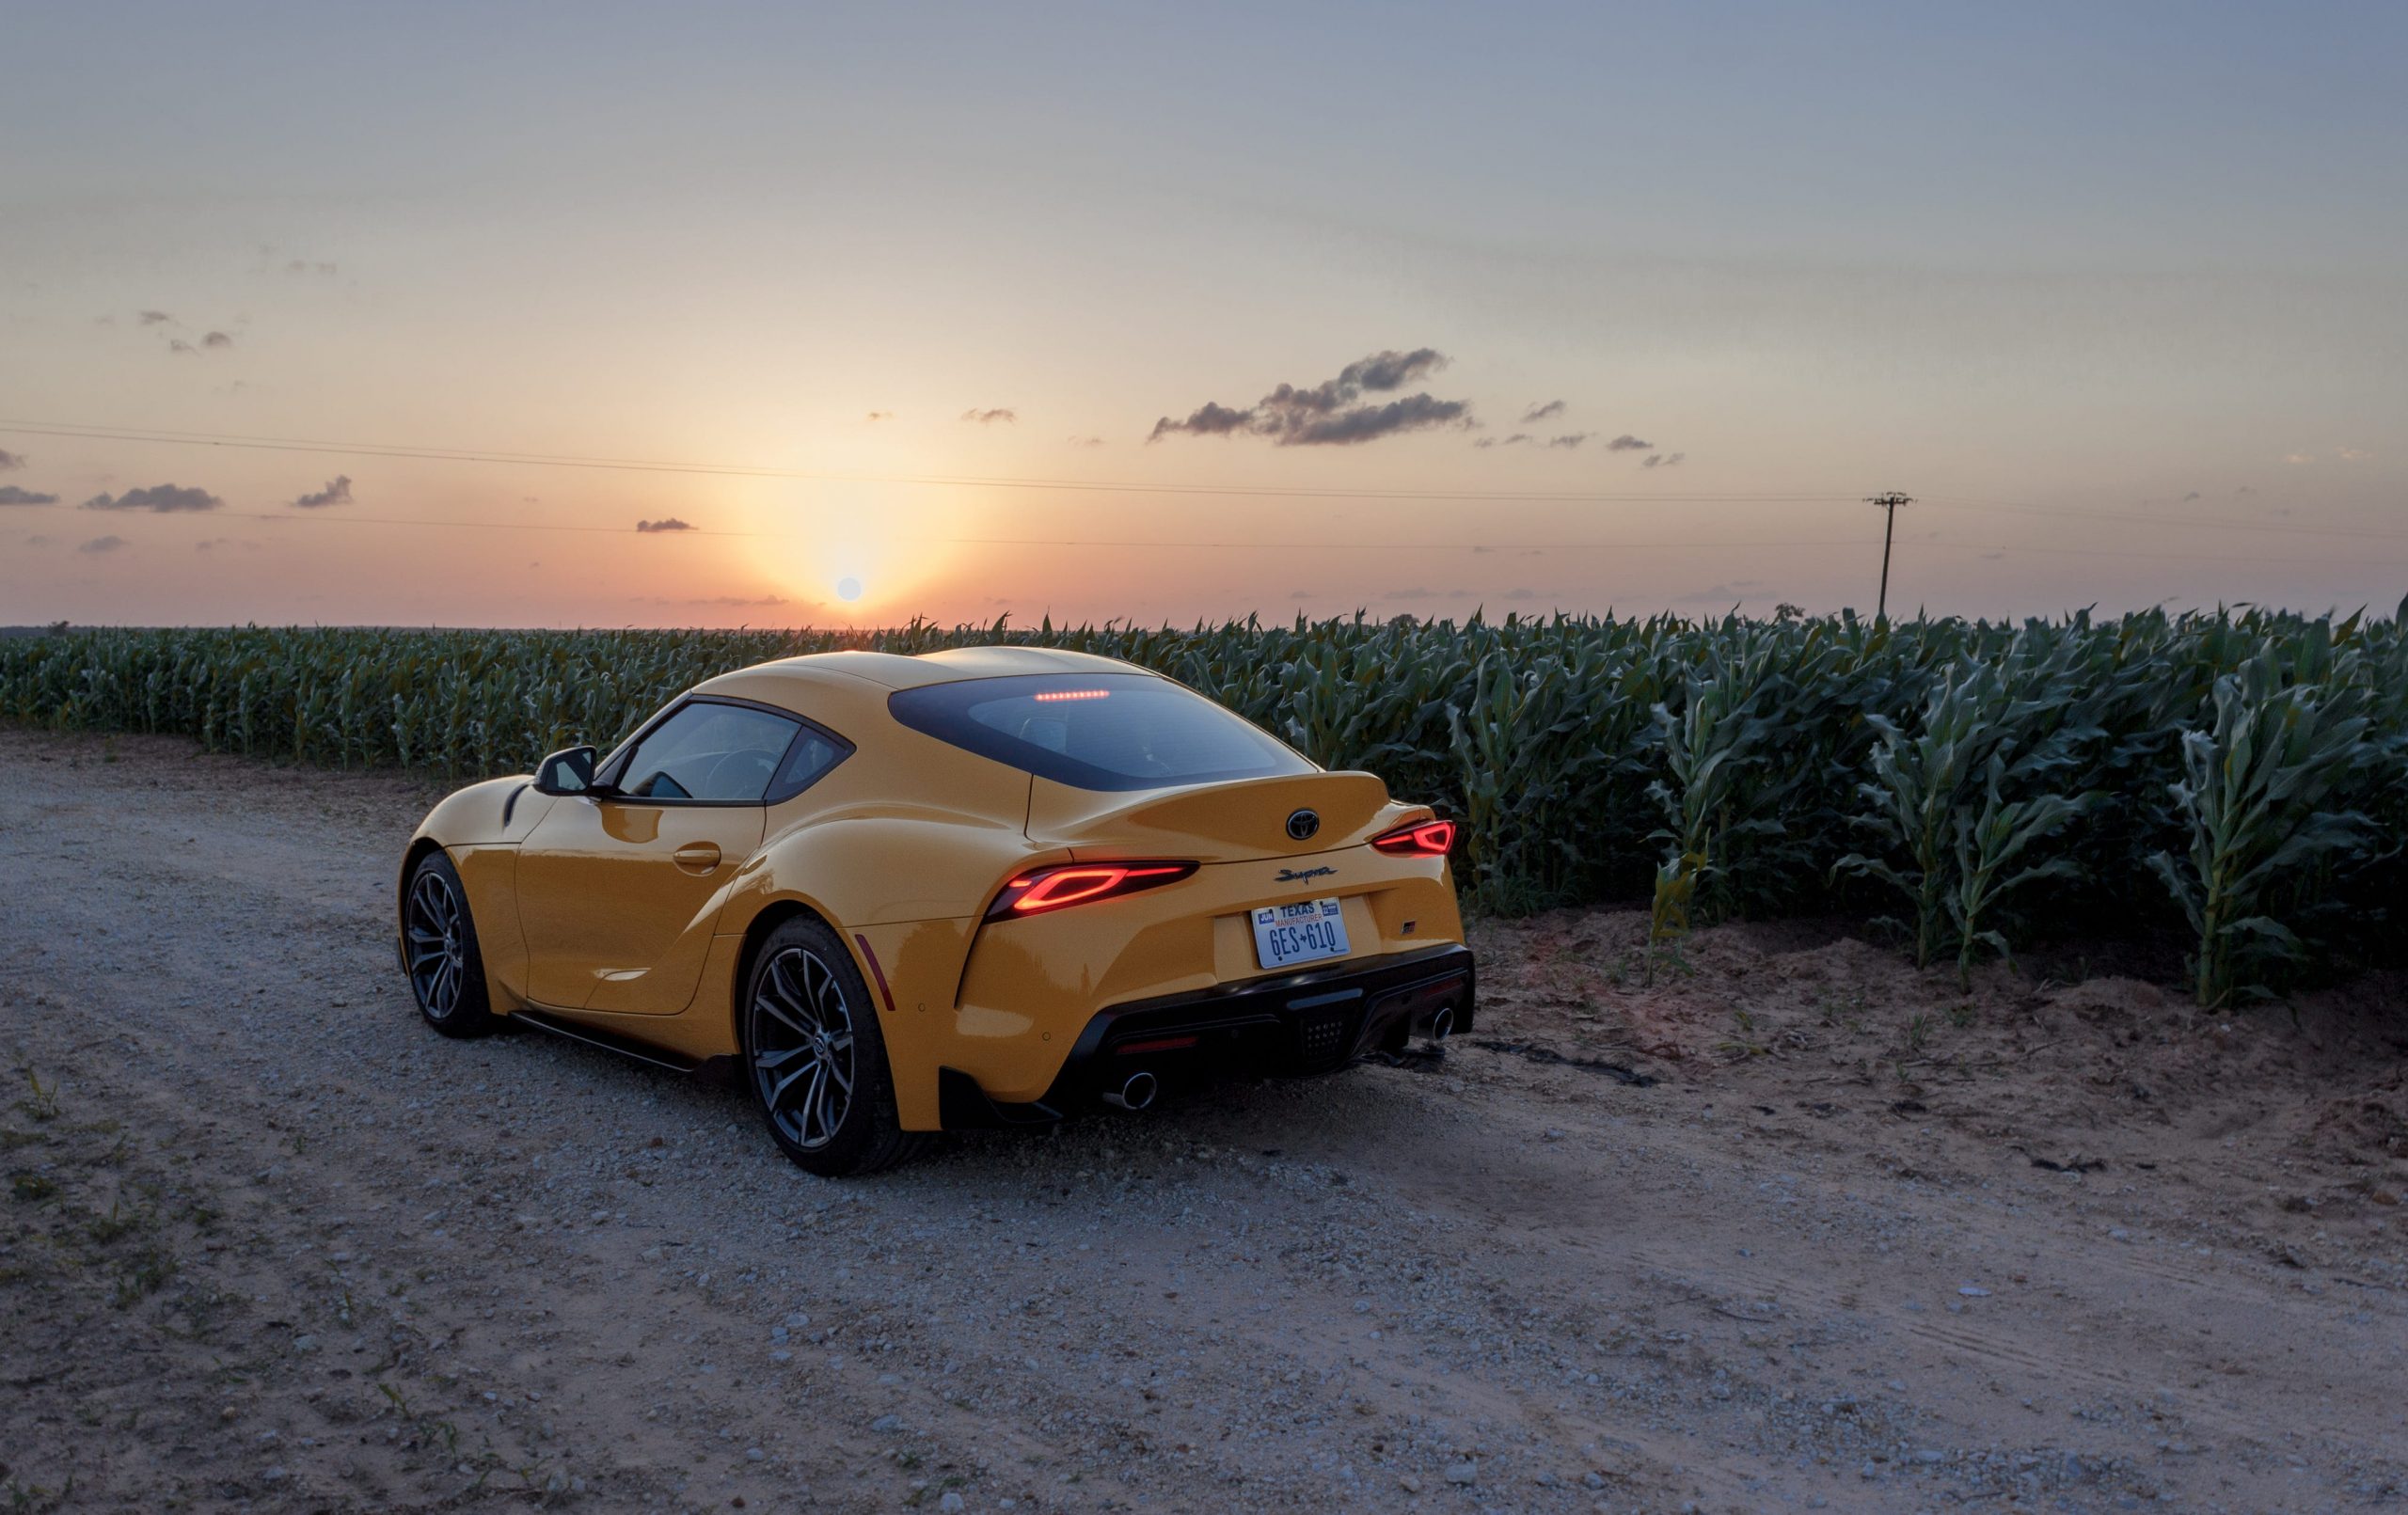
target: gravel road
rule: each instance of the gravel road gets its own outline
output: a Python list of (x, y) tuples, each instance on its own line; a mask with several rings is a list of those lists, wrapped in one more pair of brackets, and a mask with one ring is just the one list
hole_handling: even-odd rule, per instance
[(2360, 1127), (2400, 1108), (2397, 1055), (2355, 1103), (2355, 1155), (2319, 1143), (2332, 1076), (2305, 1049), (2239, 1053), (2143, 1105), (2089, 1071), (2177, 1023), (2196, 1035), (2163, 1055), (2208, 1059), (2220, 1034), (2147, 1002), (2052, 998), (2001, 978), (1951, 1022), (1954, 981), (1918, 976), (1861, 941), (1709, 932), (1670, 995), (1626, 978), (1613, 915), (1487, 928), (1488, 1040), (1435, 1062), (1227, 1091), (1139, 1116), (1097, 1115), (1051, 1133), (957, 1137), (908, 1168), (863, 1182), (815, 1181), (778, 1158), (738, 1097), (532, 1034), (447, 1043), (416, 1019), (387, 935), (397, 850), (435, 791), (411, 780), (271, 768), (159, 741), (0, 733), (12, 794), (0, 813), (0, 1165), (10, 1176), (0, 1251), (0, 1493), (30, 1508), (389, 1510), (513, 1504), (582, 1508), (1618, 1510), (2335, 1508), (2408, 1500), (2408, 1271), (2396, 1208), (2408, 1152)]

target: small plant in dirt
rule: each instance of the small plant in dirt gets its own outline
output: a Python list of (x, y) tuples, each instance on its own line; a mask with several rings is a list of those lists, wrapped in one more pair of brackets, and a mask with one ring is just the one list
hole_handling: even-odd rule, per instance
[(37, 1121), (55, 1121), (61, 1112), (57, 1099), (57, 1080), (55, 1075), (49, 1085), (44, 1085), (34, 1068), (29, 1065), (23, 1069), (30, 1096), (19, 1103), (19, 1108)]
[(1859, 988), (1845, 995), (1827, 994), (1817, 999), (1816, 1009), (1821, 1024), (1827, 1027), (1844, 1027), (1851, 1032), (1861, 1032), (1868, 1007), (1862, 991)]

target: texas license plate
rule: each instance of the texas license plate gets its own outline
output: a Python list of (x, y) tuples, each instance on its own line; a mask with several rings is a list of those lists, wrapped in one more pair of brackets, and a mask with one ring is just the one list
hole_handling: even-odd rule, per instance
[(1344, 956), (1350, 952), (1340, 903), (1336, 897), (1258, 908), (1251, 915), (1259, 965), (1267, 970)]

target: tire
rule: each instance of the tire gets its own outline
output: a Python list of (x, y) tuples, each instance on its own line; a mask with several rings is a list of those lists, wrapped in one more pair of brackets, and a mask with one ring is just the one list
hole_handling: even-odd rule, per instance
[(449, 859), (438, 849), (428, 854), (412, 872), (403, 901), (403, 960), (418, 1007), (426, 1022), (443, 1035), (463, 1038), (485, 1035), (498, 1028), (499, 1021), (491, 1010), (481, 952), (463, 884)]
[(774, 1141), (789, 1160), (815, 1176), (832, 1178), (863, 1176), (893, 1165), (918, 1149), (916, 1135), (900, 1130), (888, 1062), (874, 1003), (855, 962), (835, 933), (821, 922), (799, 916), (777, 926), (760, 947), (746, 981), (740, 1017), (747, 1086)]

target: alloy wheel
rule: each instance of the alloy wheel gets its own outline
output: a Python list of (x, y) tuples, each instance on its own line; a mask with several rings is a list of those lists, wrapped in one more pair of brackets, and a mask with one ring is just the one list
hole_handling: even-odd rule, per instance
[(856, 1077), (853, 1021), (839, 978), (815, 952), (803, 947), (786, 947), (770, 958), (758, 976), (750, 1014), (749, 1055), (759, 1100), (781, 1133), (800, 1148), (816, 1149), (832, 1141), (850, 1109)]
[(448, 1018), (458, 1006), (466, 982), (466, 945), (462, 905), (448, 880), (432, 868), (420, 873), (411, 889), (406, 923), (406, 968), (412, 986), (428, 1016), (437, 1021)]

